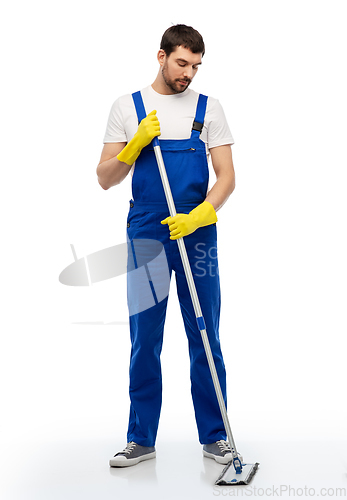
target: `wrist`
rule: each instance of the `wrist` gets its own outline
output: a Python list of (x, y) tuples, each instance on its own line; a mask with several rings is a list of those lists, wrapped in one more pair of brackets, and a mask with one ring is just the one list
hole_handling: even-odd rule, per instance
[(208, 225), (216, 223), (218, 219), (214, 208), (212, 204), (206, 200), (194, 209), (190, 213), (193, 221), (198, 227), (202, 227)]
[(117, 159), (122, 162), (127, 163), (125, 164), (131, 165), (135, 162), (142, 150), (140, 138), (138, 133), (135, 133), (134, 137), (131, 140), (117, 156)]
[(137, 131), (131, 141), (132, 147), (132, 148), (140, 153), (144, 146), (143, 146), (140, 135)]

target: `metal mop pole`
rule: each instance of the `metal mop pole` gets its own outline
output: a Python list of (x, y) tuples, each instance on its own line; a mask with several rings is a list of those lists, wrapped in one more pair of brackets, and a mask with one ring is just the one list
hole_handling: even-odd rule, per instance
[[(233, 456), (233, 461), (235, 469), (238, 474), (242, 472), (242, 465), (237, 453), (235, 442), (232, 433), (217, 373), (206, 330), (206, 328), (199, 301), (184, 242), (184, 238), (179, 238), (177, 241), (193, 305), (197, 321), (198, 327), (200, 331), (210, 370), (223, 421)], [(171, 217), (176, 216), (176, 211), (162, 155), (158, 138), (156, 136), (153, 140), (154, 150), (167, 202)]]

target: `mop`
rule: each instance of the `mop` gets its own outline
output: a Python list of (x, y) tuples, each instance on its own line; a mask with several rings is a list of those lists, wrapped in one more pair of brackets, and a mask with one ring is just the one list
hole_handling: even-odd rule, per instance
[[(202, 313), (190, 265), (187, 254), (183, 237), (177, 240), (180, 254), (197, 322), (201, 335), (218, 402), (233, 458), (223, 470), (221, 474), (215, 482), (216, 485), (247, 485), (251, 480), (258, 469), (259, 463), (251, 464), (242, 463), (238, 454), (228, 418), (224, 401), (209, 341), (207, 335), (205, 322)], [(152, 142), (166, 199), (171, 217), (176, 216), (176, 210), (162, 155), (158, 138), (156, 136)]]

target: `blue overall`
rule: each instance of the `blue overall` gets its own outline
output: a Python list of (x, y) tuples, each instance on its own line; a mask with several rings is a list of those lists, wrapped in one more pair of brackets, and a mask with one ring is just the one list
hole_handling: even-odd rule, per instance
[[(189, 346), (191, 390), (200, 443), (207, 444), (226, 438), (224, 426), (190, 296), (176, 240), (170, 240), (168, 225), (162, 225), (161, 221), (169, 215), (167, 205), (153, 148), (151, 144), (144, 148), (136, 161), (132, 182), (133, 199), (130, 203), (127, 225), (128, 241), (139, 239), (152, 239), (160, 241), (164, 246), (170, 274), (175, 271), (177, 291)], [(163, 339), (163, 333), (168, 296), (154, 306), (130, 317), (131, 354), (130, 367), (130, 411), (127, 441), (133, 441), (143, 446), (155, 446), (162, 400), (162, 383), (160, 357)], [(205, 145), (200, 136), (208, 98), (200, 94), (191, 138), (184, 140), (160, 140), (161, 149), (177, 213), (188, 213), (205, 200), (208, 186), (208, 167)], [(219, 338), (220, 290), (218, 269), (216, 224), (200, 228), (184, 238), (187, 252), (190, 262), (223, 395), (226, 404), (226, 376)], [(140, 92), (136, 92), (133, 97), (139, 123), (145, 117), (146, 113)], [(128, 301), (137, 290), (128, 281)], [(177, 370), (180, 362), (177, 358)]]

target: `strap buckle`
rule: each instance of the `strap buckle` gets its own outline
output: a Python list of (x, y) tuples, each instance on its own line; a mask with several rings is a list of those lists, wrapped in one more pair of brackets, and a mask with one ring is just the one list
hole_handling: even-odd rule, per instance
[(196, 119), (193, 123), (192, 130), (198, 131), (201, 134), (203, 127), (203, 123), (197, 122)]

